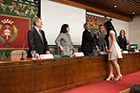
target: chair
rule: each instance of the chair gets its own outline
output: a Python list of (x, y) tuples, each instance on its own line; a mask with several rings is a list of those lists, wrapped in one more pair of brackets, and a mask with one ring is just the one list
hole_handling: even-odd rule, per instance
[(27, 52), (24, 50), (13, 50), (11, 53), (11, 59), (12, 61), (19, 60), (22, 58), (22, 52), (23, 54), (23, 58), (26, 59), (27, 57)]

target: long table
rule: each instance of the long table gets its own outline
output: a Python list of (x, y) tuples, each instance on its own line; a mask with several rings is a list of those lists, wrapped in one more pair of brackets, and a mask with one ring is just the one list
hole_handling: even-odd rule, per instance
[[(84, 85), (100, 81), (105, 79), (108, 75), (108, 68), (107, 55), (102, 55), (98, 56), (89, 56), (81, 57), (61, 58), (47, 59), (37, 60), (33, 60), (29, 59), (22, 61), (9, 61), (11, 60), (0, 61), (0, 93), (53, 93), (65, 90), (83, 85)], [(122, 74), (126, 74), (134, 72), (140, 70), (140, 53), (134, 53), (132, 54), (123, 54), (123, 58), (118, 60), (118, 62), (120, 66)], [(114, 68), (114, 73), (116, 76), (116, 72)]]

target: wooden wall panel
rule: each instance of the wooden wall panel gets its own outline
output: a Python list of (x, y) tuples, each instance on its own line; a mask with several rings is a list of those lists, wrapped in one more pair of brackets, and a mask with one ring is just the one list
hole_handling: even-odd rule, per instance
[(26, 64), (21, 63), (26, 66), (21, 66), (22, 65), (16, 65), (19, 63), (13, 63), (11, 67), (11, 64), (9, 64), (9, 66), (5, 64), (1, 67), (0, 65), (0, 93), (32, 93), (34, 92), (34, 88), (33, 86), (35, 85), (34, 80), (34, 71), (33, 66), (29, 65), (31, 66), (27, 66), (26, 65)]

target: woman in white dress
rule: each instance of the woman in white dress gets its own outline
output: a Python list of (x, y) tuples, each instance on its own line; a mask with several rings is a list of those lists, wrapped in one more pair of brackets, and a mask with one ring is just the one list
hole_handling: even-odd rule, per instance
[[(109, 75), (107, 79), (106, 80), (108, 81), (112, 79), (113, 81), (113, 79), (116, 81), (123, 79), (122, 78), (121, 72), (120, 71), (120, 67), (118, 63), (117, 64), (117, 59), (120, 58), (122, 58), (122, 55), (121, 50), (118, 43), (119, 43), (116, 32), (114, 28), (114, 27), (110, 21), (106, 21), (104, 25), (107, 32), (106, 38), (108, 39), (109, 46), (108, 55), (109, 69)], [(113, 70), (113, 64), (117, 72), (117, 74), (116, 78), (114, 79)]]

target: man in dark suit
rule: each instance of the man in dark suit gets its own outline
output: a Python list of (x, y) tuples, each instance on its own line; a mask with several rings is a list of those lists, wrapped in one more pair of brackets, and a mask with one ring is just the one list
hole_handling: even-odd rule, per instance
[(104, 49), (107, 49), (107, 44), (105, 40), (105, 35), (103, 31), (103, 25), (101, 23), (98, 27), (99, 32), (98, 30), (95, 34), (96, 40), (96, 45), (97, 43), (96, 49), (98, 47), (100, 51), (104, 51)]
[(32, 51), (34, 51), (39, 54), (50, 54), (49, 49), (49, 47), (47, 41), (45, 37), (45, 35), (43, 30), (41, 30), (42, 26), (42, 22), (41, 18), (37, 17), (33, 20), (34, 27), (30, 30), (28, 32), (28, 44), (29, 46), (28, 57), (32, 57), (31, 52)]
[(85, 29), (82, 36), (82, 41), (81, 50), (84, 54), (86, 56), (89, 54), (87, 53), (92, 53), (93, 52), (93, 48), (95, 45), (95, 37), (93, 37), (90, 31), (90, 24), (86, 23), (85, 22), (84, 27)]

